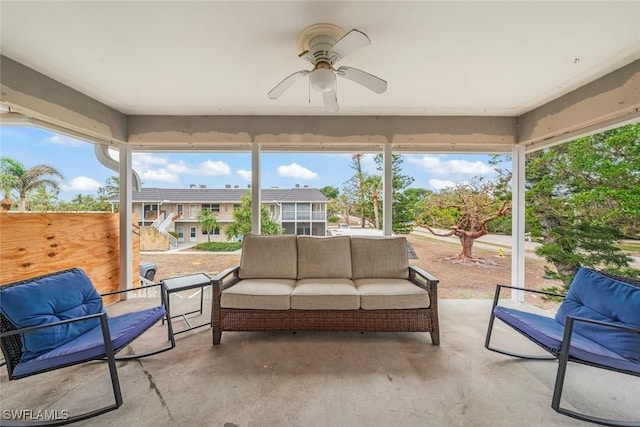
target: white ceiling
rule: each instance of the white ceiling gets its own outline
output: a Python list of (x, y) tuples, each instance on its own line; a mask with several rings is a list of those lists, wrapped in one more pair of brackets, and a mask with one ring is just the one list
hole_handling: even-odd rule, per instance
[(56, 2), (0, 2), (0, 52), (5, 55), (126, 114), (187, 115), (324, 115), (320, 94), (312, 92), (310, 105), (307, 80), (299, 81), (277, 100), (269, 100), (266, 93), (283, 78), (297, 70), (311, 68), (310, 63), (297, 57), (296, 36), (309, 25), (321, 22), (334, 23), (346, 30), (356, 28), (368, 34), (373, 43), (353, 53), (339, 63), (362, 69), (389, 81), (388, 91), (379, 96), (348, 80), (338, 79), (339, 115), (456, 115), (517, 116), (640, 58), (640, 2), (515, 2), (406, 2), (402, 1), (370, 2), (287, 1), (283, 2), (118, 2), (72, 1)]

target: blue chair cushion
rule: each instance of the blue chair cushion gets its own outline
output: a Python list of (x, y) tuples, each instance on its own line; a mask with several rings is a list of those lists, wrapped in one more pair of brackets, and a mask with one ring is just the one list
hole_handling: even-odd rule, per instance
[[(26, 376), (30, 374), (105, 356), (105, 348), (100, 323), (98, 326), (56, 348), (27, 361), (21, 361), (14, 369), (13, 374), (17, 377)], [(159, 306), (139, 311), (128, 313), (108, 319), (112, 344), (116, 352), (139, 336), (164, 316), (165, 310), (163, 306)]]
[[(590, 269), (580, 268), (572, 281), (567, 295), (556, 315), (556, 320), (564, 326), (566, 316), (579, 317), (601, 321), (613, 324), (640, 328), (640, 288), (604, 275)], [(575, 332), (594, 341), (632, 361), (640, 362), (640, 334), (584, 323), (574, 323)]]
[[(496, 317), (537, 343), (558, 354), (563, 338), (564, 326), (557, 322), (554, 318), (500, 306), (496, 306), (494, 310)], [(576, 359), (622, 370), (640, 373), (640, 364), (629, 360), (598, 343), (591, 340), (575, 332), (576, 321), (574, 325), (574, 332), (571, 339), (570, 356)]]
[[(30, 282), (1, 289), (0, 297), (0, 311), (18, 328), (40, 325), (103, 312), (103, 305), (102, 300), (85, 272), (79, 269), (71, 269), (60, 273), (39, 277)], [(75, 322), (50, 328), (45, 328), (35, 331), (22, 334), (23, 355), (21, 361), (25, 362), (33, 359), (71, 341), (99, 325), (99, 319), (95, 318), (85, 321)]]

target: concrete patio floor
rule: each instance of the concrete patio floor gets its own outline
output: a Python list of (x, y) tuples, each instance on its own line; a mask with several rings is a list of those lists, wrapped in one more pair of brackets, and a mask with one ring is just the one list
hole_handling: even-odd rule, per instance
[[(125, 404), (117, 410), (77, 424), (87, 426), (293, 426), (574, 426), (587, 424), (555, 413), (550, 406), (557, 365), (556, 361), (521, 361), (489, 351), (483, 347), (491, 300), (440, 300), (441, 346), (433, 346), (427, 333), (360, 334), (356, 333), (223, 333), (221, 345), (212, 347), (210, 329), (205, 327), (177, 336), (177, 348), (139, 361), (118, 362), (118, 370)], [(106, 363), (95, 362), (11, 382), (7, 380), (6, 369), (0, 377), (0, 394), (3, 420), (8, 409), (27, 409), (68, 410), (70, 414), (109, 403), (112, 398)], [(570, 365), (565, 388), (564, 405), (604, 416), (630, 420), (640, 418), (640, 379), (578, 365)], [(494, 336), (496, 345), (508, 345), (515, 350), (540, 352), (522, 337), (499, 325)], [(125, 351), (145, 349), (154, 344), (164, 344), (166, 329), (159, 324)], [(149, 303), (144, 298), (116, 304), (110, 310), (118, 311)], [(172, 301), (172, 312), (176, 314), (195, 300)], [(175, 328), (182, 328), (182, 321), (175, 320)]]

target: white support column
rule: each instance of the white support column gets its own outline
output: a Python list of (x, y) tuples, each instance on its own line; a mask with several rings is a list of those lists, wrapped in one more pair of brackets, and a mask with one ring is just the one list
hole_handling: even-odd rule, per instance
[(383, 234), (386, 236), (392, 236), (392, 207), (393, 203), (392, 198), (392, 189), (393, 191), (392, 182), (392, 144), (389, 142), (384, 145), (383, 158), (383, 166), (384, 164), (383, 177)]
[(122, 146), (119, 149), (119, 203), (120, 263), (120, 273), (119, 277), (121, 290), (130, 289), (133, 284), (133, 234), (132, 219), (133, 215), (132, 206), (132, 156), (130, 148)]
[[(512, 169), (513, 173), (512, 178), (512, 273), (511, 282), (512, 286), (525, 288), (525, 147), (522, 145), (515, 145), (512, 151)], [(519, 290), (514, 289), (511, 293), (512, 300), (519, 302), (524, 302), (524, 292)]]
[(260, 211), (261, 213), (260, 176), (260, 164), (261, 166), (260, 157), (261, 152), (259, 143), (252, 143), (251, 149), (252, 157), (252, 192), (251, 190), (252, 198), (252, 234), (261, 234), (261, 218)]

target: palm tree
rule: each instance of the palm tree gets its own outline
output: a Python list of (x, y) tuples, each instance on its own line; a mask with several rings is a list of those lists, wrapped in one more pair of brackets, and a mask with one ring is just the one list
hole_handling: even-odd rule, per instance
[(24, 172), (24, 166), (19, 162), (10, 158), (0, 158), (0, 189), (2, 190), (4, 197), (1, 203), (4, 210), (10, 210), (12, 204), (12, 200), (10, 194), (15, 185), (18, 176), (22, 175)]
[(201, 225), (202, 230), (208, 233), (207, 234), (208, 242), (210, 242), (210, 236), (215, 230), (219, 228), (219, 225), (216, 217), (212, 213), (211, 211), (207, 210), (203, 210), (198, 214), (197, 218)]
[(60, 191), (59, 185), (58, 181), (52, 178), (64, 179), (59, 171), (52, 166), (45, 164), (37, 165), (27, 169), (19, 162), (13, 159), (7, 158), (2, 158), (2, 180), (1, 184), (7, 196), (6, 188), (14, 189), (18, 192), (20, 200), (20, 212), (26, 211), (26, 198), (28, 193), (39, 188), (44, 188), (49, 187), (56, 192)]

